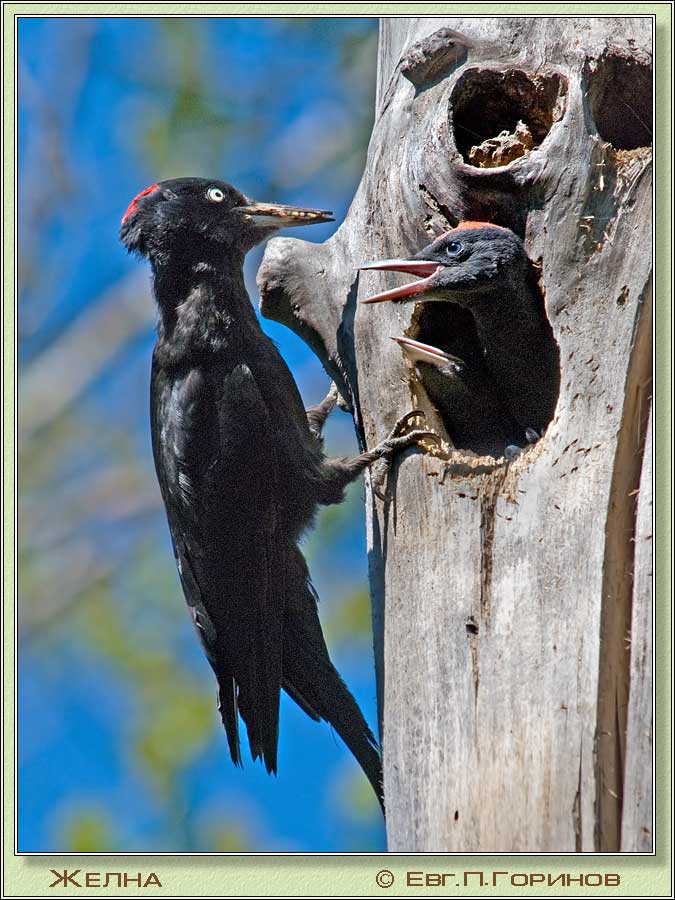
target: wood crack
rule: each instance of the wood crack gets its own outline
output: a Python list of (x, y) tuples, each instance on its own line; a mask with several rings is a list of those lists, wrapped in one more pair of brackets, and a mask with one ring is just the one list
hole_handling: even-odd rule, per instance
[(595, 851), (600, 852), (620, 852), (624, 770), (624, 749), (627, 723), (630, 670), (630, 644), (627, 640), (631, 628), (637, 506), (645, 440), (651, 403), (651, 344), (652, 298), (650, 278), (642, 293), (626, 384), (624, 406), (613, 472), (605, 533), (597, 713), (595, 748)]
[(575, 837), (575, 852), (583, 852), (583, 799), (582, 795), (583, 783), (582, 772), (583, 774), (583, 737), (580, 742), (579, 755), (578, 785), (574, 801), (572, 814)]
[(487, 478), (481, 491), (480, 534), (480, 580), (479, 603), (480, 618), (483, 622), (488, 623), (491, 615), (492, 603), (493, 550), (496, 512), (496, 507), (507, 472), (506, 467), (495, 471), (492, 477)]
[(456, 227), (459, 222), (458, 216), (451, 211), (448, 206), (442, 203), (425, 184), (420, 183), (418, 186), (426, 205), (444, 219), (449, 229)]

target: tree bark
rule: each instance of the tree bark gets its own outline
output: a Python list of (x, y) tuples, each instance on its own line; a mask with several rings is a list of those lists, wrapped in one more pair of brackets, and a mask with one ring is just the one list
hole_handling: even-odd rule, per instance
[[(389, 850), (396, 851), (606, 851), (651, 849), (651, 468), (645, 445), (651, 402), (651, 21), (637, 18), (494, 18), (386, 19), (381, 22), (376, 117), (363, 178), (344, 224), (323, 246), (280, 237), (270, 242), (259, 275), (262, 314), (287, 324), (315, 350), (348, 403), (363, 447), (373, 447), (411, 406), (424, 408), (429, 423), (447, 439), (442, 421), (390, 336), (408, 334), (432, 341), (419, 304), (358, 306), (357, 299), (403, 282), (399, 274), (355, 271), (359, 262), (409, 255), (462, 220), (490, 221), (510, 228), (523, 237), (530, 259), (541, 269), (539, 286), (560, 351), (561, 379), (557, 410), (542, 439), (511, 461), (454, 450), (408, 452), (393, 466), (384, 503), (366, 486), (366, 512)], [(519, 147), (514, 135), (519, 120), (529, 127), (534, 148)], [(477, 168), (475, 145), (502, 165)]]

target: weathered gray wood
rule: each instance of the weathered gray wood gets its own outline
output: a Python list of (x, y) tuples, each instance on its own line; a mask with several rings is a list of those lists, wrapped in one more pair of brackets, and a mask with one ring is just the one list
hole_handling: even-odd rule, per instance
[(652, 422), (650, 415), (641, 476), (635, 537), (635, 558), (633, 592), (632, 627), (629, 638), (631, 653), (630, 686), (626, 747), (624, 802), (622, 821), (622, 850), (636, 852), (652, 852), (653, 846), (652, 738), (652, 711), (653, 705), (652, 672)]
[[(373, 446), (413, 403), (420, 403), (441, 434), (442, 425), (389, 338), (407, 331), (415, 314), (411, 306), (357, 306), (357, 299), (402, 282), (400, 274), (355, 271), (361, 261), (410, 254), (459, 220), (495, 221), (523, 234), (530, 257), (541, 264), (541, 286), (561, 355), (561, 392), (555, 416), (542, 440), (513, 461), (478, 458), (448, 448), (445, 459), (410, 451), (393, 471), (385, 504), (366, 490), (369, 559), (384, 764), (389, 849), (397, 851), (579, 851), (646, 848), (621, 812), (638, 804), (641, 825), (648, 801), (626, 796), (622, 775), (627, 754), (632, 763), (626, 787), (643, 798), (651, 776), (648, 754), (626, 748), (629, 678), (646, 697), (627, 639), (631, 618), (645, 648), (648, 554), (634, 544), (637, 488), (642, 512), (650, 486), (639, 473), (651, 393), (650, 259), (651, 175), (649, 71), (651, 63), (650, 21), (643, 19), (388, 19), (381, 22), (376, 119), (364, 175), (344, 225), (322, 246), (280, 237), (270, 242), (259, 276), (263, 314), (286, 323), (314, 348), (353, 410), (359, 439)], [(471, 92), (485, 78), (513, 69), (524, 72), (536, 103), (547, 105), (550, 129), (539, 147), (503, 168), (474, 169), (459, 152), (484, 123), (480, 103), (471, 113)], [(629, 740), (646, 732), (647, 703), (633, 703)]]

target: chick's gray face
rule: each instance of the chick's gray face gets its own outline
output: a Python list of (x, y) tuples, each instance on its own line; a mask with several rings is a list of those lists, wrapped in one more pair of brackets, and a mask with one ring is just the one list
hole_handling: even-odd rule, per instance
[(439, 266), (427, 283), (423, 299), (428, 300), (436, 299), (440, 300), (455, 299), (460, 303), (463, 296), (499, 288), (505, 280), (520, 275), (525, 259), (523, 244), (513, 232), (496, 226), (484, 226), (473, 229), (454, 229), (438, 238), (414, 256), (414, 260), (436, 262)]

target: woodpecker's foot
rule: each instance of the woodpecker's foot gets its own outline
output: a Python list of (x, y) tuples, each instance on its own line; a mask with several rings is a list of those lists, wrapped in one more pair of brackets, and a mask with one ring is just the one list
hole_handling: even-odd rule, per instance
[(401, 433), (405, 427), (412, 419), (425, 417), (421, 410), (412, 410), (397, 421), (389, 436), (369, 453), (374, 462), (372, 469), (372, 483), (375, 494), (382, 500), (386, 499), (384, 488), (393, 457), (398, 453), (412, 446), (419, 446), (422, 441), (432, 441), (440, 445), (442, 439), (434, 432), (422, 429), (415, 429), (404, 434)]
[(326, 397), (318, 405), (308, 408), (306, 412), (307, 419), (310, 430), (317, 438), (321, 438), (324, 425), (328, 417), (336, 405), (343, 401), (339, 394), (337, 387), (333, 381)]
[(417, 445), (424, 440), (431, 440), (439, 444), (441, 443), (440, 437), (433, 431), (422, 429), (415, 429), (407, 433), (403, 433), (406, 426), (415, 418), (425, 418), (422, 410), (411, 410), (397, 421), (387, 438), (368, 453), (375, 459), (391, 459), (393, 455), (411, 446)]

